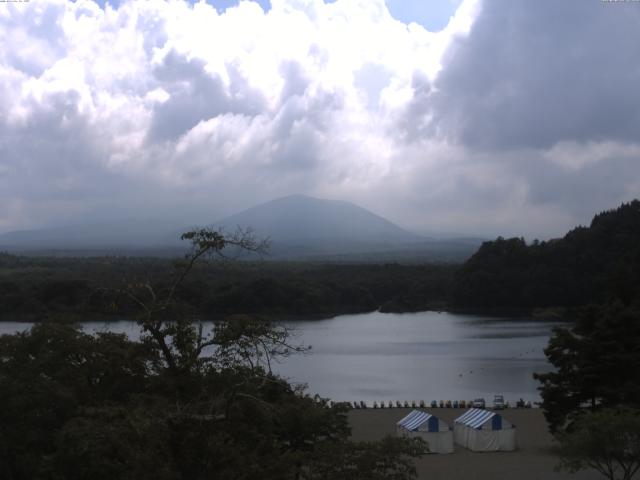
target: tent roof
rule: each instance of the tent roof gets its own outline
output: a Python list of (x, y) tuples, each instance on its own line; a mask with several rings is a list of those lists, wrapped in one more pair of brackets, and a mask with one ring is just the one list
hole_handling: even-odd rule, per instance
[(468, 426), (472, 428), (478, 428), (484, 424), (489, 420), (495, 416), (499, 415), (494, 412), (489, 411), (481, 409), (472, 408), (453, 421), (456, 423), (462, 424)]
[(415, 431), (421, 426), (428, 422), (433, 415), (422, 411), (414, 410), (401, 420), (397, 422), (397, 425), (411, 431)]

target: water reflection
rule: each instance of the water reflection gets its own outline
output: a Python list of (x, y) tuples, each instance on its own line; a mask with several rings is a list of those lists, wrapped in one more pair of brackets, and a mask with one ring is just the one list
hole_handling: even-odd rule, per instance
[[(494, 394), (503, 394), (511, 403), (521, 397), (533, 401), (539, 400), (536, 382), (532, 379), (533, 372), (545, 372), (551, 370), (543, 352), (553, 327), (567, 324), (519, 319), (509, 320), (488, 317), (431, 312), (407, 314), (374, 314), (346, 315), (324, 320), (282, 322), (294, 331), (297, 343), (312, 346), (312, 354), (292, 357), (274, 366), (279, 373), (295, 382), (307, 382), (310, 392), (338, 400), (365, 400), (369, 401), (463, 399), (467, 400), (478, 397), (492, 399)], [(134, 321), (87, 322), (82, 325), (87, 332), (109, 331), (123, 333), (132, 338), (139, 338), (139, 329)], [(29, 328), (29, 323), (0, 322), (0, 333), (13, 333)]]
[(292, 322), (286, 323), (303, 331), (301, 340), (313, 346), (313, 355), (287, 362), (279, 366), (279, 372), (295, 381), (307, 381), (310, 391), (340, 400), (396, 400), (469, 399), (481, 396), (491, 399), (495, 393), (504, 394), (507, 400), (514, 401), (521, 397), (533, 401), (539, 400), (536, 382), (532, 379), (533, 372), (543, 372), (551, 370), (543, 352), (553, 327), (563, 325), (557, 322), (545, 322), (522, 319), (507, 320), (486, 317), (430, 312), (410, 314), (383, 314), (376, 312), (371, 314), (342, 316), (319, 322)]

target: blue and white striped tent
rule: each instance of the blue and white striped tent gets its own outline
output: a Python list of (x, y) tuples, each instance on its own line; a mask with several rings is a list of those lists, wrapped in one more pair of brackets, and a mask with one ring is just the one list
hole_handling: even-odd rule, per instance
[(431, 453), (453, 453), (453, 433), (449, 425), (442, 421), (437, 417), (425, 411), (414, 410), (397, 422), (396, 427), (398, 435), (409, 437), (417, 437), (421, 438), (426, 442)]
[(464, 414), (456, 419), (454, 423), (460, 423), (468, 426), (472, 428), (480, 428), (489, 420), (491, 420), (491, 430), (500, 430), (502, 427), (502, 417), (497, 413), (485, 410), (472, 408)]
[(510, 451), (515, 450), (516, 445), (515, 436), (515, 427), (498, 413), (481, 409), (472, 408), (459, 417), (454, 422), (454, 432), (455, 442), (473, 451)]
[(418, 431), (421, 429), (424, 431), (435, 432), (439, 431), (439, 419), (433, 415), (423, 411), (413, 410), (411, 413), (399, 421), (397, 425), (411, 431)]

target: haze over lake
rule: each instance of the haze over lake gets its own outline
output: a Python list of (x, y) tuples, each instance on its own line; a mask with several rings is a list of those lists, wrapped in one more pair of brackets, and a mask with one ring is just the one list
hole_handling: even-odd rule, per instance
[[(504, 394), (507, 400), (513, 402), (521, 397), (533, 401), (539, 400), (536, 381), (532, 378), (533, 372), (548, 372), (551, 368), (543, 353), (553, 327), (562, 323), (525, 319), (514, 319), (432, 312), (405, 314), (387, 314), (374, 312), (366, 314), (345, 315), (323, 320), (283, 322), (295, 331), (294, 342), (313, 346), (309, 355), (296, 355), (275, 366), (279, 373), (294, 382), (307, 382), (310, 392), (337, 400), (364, 401), (415, 400), (469, 400), (481, 396), (491, 401), (494, 394)], [(107, 323), (87, 322), (83, 324), (86, 331), (108, 330), (125, 333), (134, 339), (138, 336), (138, 326), (131, 320)], [(29, 324), (9, 322), (0, 324), (0, 333), (10, 333), (28, 328)]]

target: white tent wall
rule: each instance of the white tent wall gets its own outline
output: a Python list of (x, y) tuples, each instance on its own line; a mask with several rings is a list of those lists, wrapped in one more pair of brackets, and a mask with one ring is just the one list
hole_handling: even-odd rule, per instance
[(469, 430), (466, 448), (470, 450), (478, 452), (499, 451), (512, 451), (516, 449), (515, 440), (515, 429), (501, 430), (497, 431), (485, 430), (479, 430), (467, 428)]
[(427, 433), (427, 438), (425, 439), (429, 445), (431, 450), (441, 454), (448, 454), (454, 452), (454, 447), (453, 432), (449, 430), (445, 432), (433, 433)]
[(454, 427), (454, 442), (466, 448), (469, 448), (469, 432), (471, 429), (463, 425), (455, 424)]
[(454, 449), (454, 439), (453, 432), (448, 424), (428, 413), (415, 410), (397, 423), (396, 430), (397, 435), (412, 438), (420, 438), (427, 443), (430, 452), (444, 454), (453, 453)]
[(495, 451), (512, 451), (516, 449), (516, 428), (502, 416), (500, 429), (493, 430), (491, 418), (489, 418), (480, 426), (476, 428), (458, 422), (454, 423), (454, 438), (456, 443), (470, 450), (478, 452)]
[(516, 428), (511, 428), (509, 429), (504, 429), (499, 431), (501, 451), (512, 451), (516, 450), (517, 446), (516, 439)]
[(403, 436), (409, 438), (420, 438), (427, 443), (429, 451), (432, 453), (447, 454), (454, 452), (454, 438), (453, 433), (451, 430), (436, 432), (429, 432), (419, 431), (415, 432), (409, 431), (401, 427), (397, 427), (397, 432), (398, 436)]

